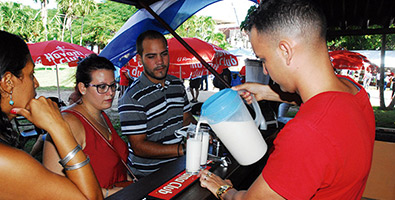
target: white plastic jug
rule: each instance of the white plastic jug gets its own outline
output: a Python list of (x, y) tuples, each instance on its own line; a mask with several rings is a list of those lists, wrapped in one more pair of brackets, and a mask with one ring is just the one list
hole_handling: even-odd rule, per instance
[(244, 165), (249, 165), (255, 163), (263, 157), (267, 150), (267, 146), (258, 128), (259, 124), (266, 126), (266, 124), (258, 104), (255, 99), (253, 105), (257, 117), (254, 121), (237, 91), (230, 89), (224, 89), (212, 96), (203, 103), (201, 111), (201, 115), (199, 120), (198, 127), (202, 123), (208, 123), (219, 138), (239, 164)]

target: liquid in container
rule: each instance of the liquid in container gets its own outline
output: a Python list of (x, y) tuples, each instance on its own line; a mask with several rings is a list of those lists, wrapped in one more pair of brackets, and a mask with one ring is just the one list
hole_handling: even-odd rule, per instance
[(263, 157), (267, 150), (267, 145), (264, 140), (261, 133), (258, 128), (258, 124), (265, 124), (265, 122), (258, 104), (255, 99), (253, 105), (257, 117), (254, 121), (240, 96), (237, 91), (230, 89), (224, 89), (212, 96), (203, 103), (198, 126), (202, 123), (208, 123), (215, 133), (239, 164), (244, 165), (249, 165), (255, 163)]

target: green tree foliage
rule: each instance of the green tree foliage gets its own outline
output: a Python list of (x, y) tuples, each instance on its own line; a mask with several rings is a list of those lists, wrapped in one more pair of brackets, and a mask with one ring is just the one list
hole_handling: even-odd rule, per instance
[(28, 42), (32, 42), (36, 41), (37, 36), (39, 38), (42, 31), (42, 24), (41, 20), (39, 16), (37, 18), (38, 11), (31, 8), (27, 6), (23, 6), (17, 3), (7, 2), (0, 2), (0, 29), (19, 35), (23, 38)]
[(16, 3), (4, 2), (0, 2), (0, 29), (19, 35), (28, 42), (39, 42), (49, 40), (61, 40), (72, 43), (79, 43), (83, 46), (99, 46), (99, 48), (104, 48), (119, 29), (137, 10), (134, 6), (108, 1), (96, 4), (93, 0), (57, 0), (58, 5), (57, 9), (48, 9), (48, 39), (46, 39), (44, 28), (40, 14), (40, 9), (36, 10), (29, 7)]
[(62, 31), (61, 40), (64, 41), (64, 34), (66, 29), (69, 31), (70, 35), (69, 39), (72, 44), (74, 40), (73, 36), (75, 33), (75, 31), (73, 31), (73, 24), (76, 19), (80, 19), (82, 22), (80, 26), (80, 44), (82, 44), (83, 26), (84, 19), (86, 15), (87, 15), (97, 8), (97, 6), (94, 0), (57, 0), (59, 14), (60, 12), (62, 20), (61, 28), (62, 26)]
[[(334, 38), (329, 38), (327, 42), (327, 45), (337, 47), (344, 48), (348, 50), (377, 50), (381, 49), (381, 42), (382, 36), (380, 35), (365, 35), (361, 36), (342, 36)], [(395, 34), (388, 34), (387, 37), (386, 49), (389, 50), (395, 50)], [(240, 26), (241, 29), (245, 29), (246, 27), (249, 15), (251, 13), (256, 9), (256, 5), (252, 5), (249, 9), (245, 18), (241, 23)], [(380, 27), (374, 26), (372, 27), (374, 28), (378, 28)], [(394, 28), (394, 25), (391, 25), (391, 28)]]
[(338, 38), (328, 41), (328, 46), (343, 47), (346, 49), (351, 50), (358, 50), (362, 49), (367, 50), (375, 50), (379, 47), (381, 46), (380, 41), (380, 35), (366, 35), (362, 36), (342, 36)]
[[(215, 21), (211, 18), (213, 17), (203, 16), (195, 16), (196, 15), (193, 16), (187, 20), (176, 29), (176, 32), (182, 37), (193, 37), (198, 38), (207, 42), (212, 43), (224, 49), (228, 49), (230, 45), (228, 43), (226, 40), (226, 36), (223, 33), (215, 31)], [(170, 37), (172, 36), (168, 36), (166, 37)]]
[(47, 7), (49, 2), (49, 0), (33, 0), (37, 3), (38, 1), (41, 5), (41, 9), (40, 12), (44, 30), (45, 39), (47, 40), (48, 38), (48, 25), (47, 27), (48, 21), (48, 11)]
[[(104, 4), (101, 4), (99, 9), (91, 15), (91, 24), (95, 26), (90, 26), (91, 29), (99, 29), (103, 31), (99, 34), (96, 40), (101, 42), (96, 42), (95, 44), (99, 45), (100, 48), (104, 48), (104, 47), (115, 34), (122, 26), (137, 10), (134, 6), (131, 6), (124, 4), (109, 1)], [(98, 16), (94, 18), (93, 16)], [(94, 23), (97, 25), (92, 24)]]
[[(95, 9), (89, 14), (85, 15), (85, 17), (79, 17), (75, 20), (73, 24), (72, 29), (74, 40), (82, 36), (82, 46), (93, 46), (97, 45), (101, 49), (105, 47), (115, 34), (122, 26), (137, 10), (134, 6), (130, 6), (125, 4), (118, 3), (110, 1), (99, 4), (98, 5), (97, 9)], [(66, 40), (70, 40), (70, 36), (66, 36)], [(81, 35), (81, 29), (83, 30)]]
[(81, 28), (80, 41), (80, 45), (82, 45), (83, 34), (84, 24), (84, 20), (85, 16), (89, 14), (94, 11), (94, 10), (98, 8), (96, 4), (93, 0), (87, 0), (78, 10), (78, 14), (81, 18)]
[[(361, 36), (341, 36), (327, 41), (327, 45), (329, 46), (340, 47), (344, 48), (348, 50), (380, 50), (382, 45), (382, 36), (380, 35), (365, 35)], [(395, 50), (395, 34), (389, 34), (388, 36), (387, 34), (386, 50)]]
[(215, 28), (215, 22), (211, 17), (199, 16), (193, 15), (195, 16), (193, 16), (187, 20), (181, 25), (179, 27), (176, 31), (180, 36), (185, 37), (195, 37), (200, 39), (205, 40), (206, 37), (209, 37), (210, 33), (207, 32), (213, 32)]
[[(78, 43), (83, 46), (90, 46), (93, 50), (93, 46), (98, 46), (100, 50), (105, 47), (115, 34), (121, 27), (137, 10), (134, 6), (124, 4), (111, 1), (106, 1), (103, 3), (96, 3), (92, 0), (56, 0), (57, 4), (57, 9), (47, 9), (47, 26), (44, 25), (41, 14), (42, 9), (37, 10), (15, 3), (0, 3), (1, 10), (0, 29), (8, 31), (20, 35), (29, 42), (37, 42), (49, 40), (56, 40), (74, 43)], [(178, 28), (177, 31), (182, 37), (196, 37), (208, 42), (213, 43), (224, 49), (229, 47), (224, 34), (215, 31), (215, 21), (210, 17), (202, 17), (193, 16)], [(43, 3), (46, 0), (29, 0)], [(46, 35), (45, 27), (48, 30)]]
[[(374, 35), (370, 35), (354, 36), (343, 36), (332, 38), (328, 38), (327, 42), (328, 46), (340, 47), (344, 48), (348, 50), (380, 50), (382, 45), (382, 35), (378, 34)], [(395, 34), (389, 34), (385, 37), (387, 38), (386, 46), (386, 50), (395, 50)], [(376, 25), (373, 25), (372, 28), (382, 28)], [(390, 28), (395, 28), (392, 24)]]

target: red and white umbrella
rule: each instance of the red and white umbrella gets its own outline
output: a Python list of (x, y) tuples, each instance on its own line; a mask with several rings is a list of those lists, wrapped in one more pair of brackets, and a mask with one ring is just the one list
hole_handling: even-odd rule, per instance
[(94, 52), (84, 47), (75, 44), (64, 42), (53, 40), (49, 41), (41, 42), (30, 44), (28, 44), (29, 49), (35, 64), (42, 64), (46, 66), (51, 66), (60, 64), (67, 63), (71, 66), (77, 66), (78, 58), (84, 58), (88, 55), (93, 54)]
[(27, 44), (34, 63), (37, 64), (41, 64), (47, 66), (56, 66), (56, 75), (57, 80), (58, 96), (60, 100), (60, 91), (58, 73), (58, 66), (56, 65), (62, 64), (67, 62), (70, 67), (77, 66), (78, 58), (84, 58), (89, 55), (94, 53), (94, 52), (84, 47), (75, 44), (53, 40), (49, 41)]
[(367, 58), (367, 57), (359, 53), (345, 50), (336, 50), (338, 51), (333, 51), (329, 52), (330, 59), (334, 68), (339, 69), (358, 70), (363, 69), (368, 66), (372, 64)]
[[(188, 51), (175, 38), (167, 39), (168, 43), (169, 53), (170, 57), (168, 74), (176, 76), (182, 78), (193, 78), (195, 77), (209, 74), (209, 71)], [(183, 38), (201, 57), (219, 73), (221, 73), (223, 69), (232, 66), (238, 66), (238, 61), (236, 56), (231, 54), (227, 51), (215, 45), (201, 40), (197, 38)], [(134, 57), (126, 64), (135, 68), (131, 71), (130, 75), (134, 77), (138, 77), (143, 70), (142, 64), (137, 61), (136, 57)]]

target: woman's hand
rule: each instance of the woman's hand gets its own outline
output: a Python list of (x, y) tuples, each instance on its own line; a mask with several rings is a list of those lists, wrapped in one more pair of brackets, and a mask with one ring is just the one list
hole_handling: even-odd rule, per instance
[(12, 113), (21, 115), (31, 122), (36, 126), (49, 132), (53, 132), (57, 128), (59, 128), (59, 125), (66, 126), (66, 124), (61, 115), (58, 107), (56, 103), (51, 100), (44, 97), (40, 97), (37, 99), (33, 99), (27, 104), (26, 108), (13, 108)]
[[(38, 127), (46, 130), (50, 134), (53, 141), (59, 154), (60, 158), (63, 158), (75, 148), (77, 144), (67, 123), (63, 119), (56, 103), (43, 97), (39, 97), (38, 99), (32, 99), (25, 108), (13, 108), (11, 111), (12, 114), (18, 114), (23, 116)], [(45, 170), (41, 170), (41, 174), (35, 174), (34, 178), (43, 176), (43, 179), (54, 180), (49, 182), (57, 183), (58, 180), (59, 184), (51, 184), (59, 186), (55, 190), (60, 194), (65, 193), (68, 195), (74, 195), (70, 193), (71, 189), (65, 187), (60, 181), (78, 188), (79, 191), (88, 199), (103, 199), (102, 192), (100, 188), (91, 165), (89, 164), (74, 170), (66, 171), (66, 177), (55, 175), (53, 174), (49, 175), (49, 171), (41, 166)], [(86, 161), (87, 158), (83, 152), (79, 151), (68, 163), (68, 165), (74, 165)], [(67, 198), (71, 200), (76, 198)], [(49, 198), (41, 198), (45, 200)], [(38, 170), (32, 170), (36, 172)]]
[(232, 184), (230, 180), (224, 180), (222, 179), (218, 176), (207, 170), (204, 170), (199, 173), (200, 178), (200, 183), (201, 187), (206, 188), (211, 191), (214, 195), (215, 196), (217, 196), (217, 190), (223, 185), (232, 185)]

